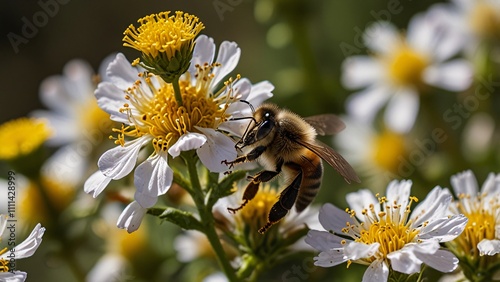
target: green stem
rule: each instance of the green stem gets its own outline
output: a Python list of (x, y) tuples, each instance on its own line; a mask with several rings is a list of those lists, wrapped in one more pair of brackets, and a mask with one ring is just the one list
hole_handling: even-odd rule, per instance
[(203, 190), (202, 190), (196, 166), (196, 158), (189, 157), (185, 158), (188, 168), (192, 191), (192, 197), (198, 209), (201, 221), (204, 226), (204, 231), (216, 255), (218, 261), (229, 281), (238, 281), (234, 270), (230, 264), (215, 229), (215, 223), (211, 209), (207, 207), (205, 203)]
[(179, 84), (179, 77), (176, 77), (172, 82), (173, 87), (174, 91), (175, 98), (177, 102), (179, 107), (184, 105), (183, 104), (182, 97)]

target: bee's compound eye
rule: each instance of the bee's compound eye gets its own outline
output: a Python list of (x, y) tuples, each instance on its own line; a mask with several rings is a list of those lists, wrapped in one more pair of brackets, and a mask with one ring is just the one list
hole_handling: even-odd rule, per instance
[[(263, 138), (268, 135), (271, 130), (273, 126), (273, 122), (268, 120), (265, 120), (259, 127), (257, 133), (257, 140), (259, 140)], [(266, 114), (267, 116), (267, 113)]]

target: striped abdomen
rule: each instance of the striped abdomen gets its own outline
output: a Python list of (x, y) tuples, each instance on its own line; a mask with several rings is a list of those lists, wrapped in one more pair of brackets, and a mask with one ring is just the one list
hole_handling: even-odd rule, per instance
[(322, 177), (323, 173), (323, 167), (322, 163), (321, 158), (312, 152), (308, 150), (302, 155), (300, 166), (302, 170), (303, 175), (302, 182), (300, 187), (299, 192), (295, 205), (297, 212), (301, 212), (312, 202), (319, 191), (321, 184)]

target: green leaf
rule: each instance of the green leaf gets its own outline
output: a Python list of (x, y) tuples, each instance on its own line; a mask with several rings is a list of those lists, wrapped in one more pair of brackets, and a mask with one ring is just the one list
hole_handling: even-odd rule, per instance
[(161, 219), (166, 220), (172, 223), (177, 225), (182, 228), (188, 230), (197, 230), (203, 232), (204, 229), (202, 224), (189, 212), (183, 211), (172, 207), (168, 207), (164, 209), (160, 208), (154, 208), (148, 209), (148, 213), (156, 216)]
[(228, 196), (234, 193), (233, 187), (236, 182), (245, 177), (246, 173), (245, 171), (234, 171), (226, 177), (217, 185), (213, 187), (208, 200), (207, 206), (211, 209), (218, 199)]

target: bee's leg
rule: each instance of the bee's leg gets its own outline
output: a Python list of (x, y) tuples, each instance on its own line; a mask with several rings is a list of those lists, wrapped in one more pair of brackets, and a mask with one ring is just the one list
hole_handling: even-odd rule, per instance
[(262, 234), (266, 232), (268, 228), (283, 218), (293, 206), (297, 198), (299, 189), (302, 181), (302, 172), (300, 169), (297, 175), (290, 185), (281, 192), (278, 202), (275, 203), (271, 209), (268, 216), (268, 221), (265, 226), (259, 229), (258, 232)]
[(260, 183), (261, 182), (253, 182), (253, 181), (249, 183), (245, 189), (242, 199), (243, 199), (243, 202), (239, 207), (235, 208), (227, 208), (229, 212), (234, 214), (237, 211), (243, 208), (249, 201), (253, 199), (258, 191)]
[(231, 168), (236, 164), (242, 163), (248, 161), (252, 161), (258, 158), (266, 150), (266, 146), (258, 146), (251, 151), (247, 154), (243, 156), (241, 156), (232, 161), (223, 160), (221, 163), (228, 165), (230, 169)]

